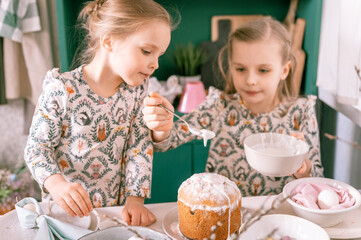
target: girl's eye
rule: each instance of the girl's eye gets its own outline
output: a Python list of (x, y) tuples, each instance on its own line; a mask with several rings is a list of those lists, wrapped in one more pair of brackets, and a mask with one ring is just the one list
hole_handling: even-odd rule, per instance
[(152, 52), (142, 49), (143, 54), (148, 55)]
[(264, 73), (268, 73), (270, 71), (267, 69), (260, 69), (259, 72)]
[(236, 68), (236, 71), (241, 72), (245, 71), (245, 69), (243, 68)]

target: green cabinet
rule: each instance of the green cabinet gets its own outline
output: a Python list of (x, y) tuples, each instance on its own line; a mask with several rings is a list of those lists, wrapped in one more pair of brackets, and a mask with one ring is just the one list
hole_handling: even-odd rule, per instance
[(182, 145), (175, 149), (162, 153), (158, 152), (154, 152), (153, 167), (152, 185), (151, 192), (151, 199), (147, 199), (145, 203), (173, 202), (177, 200), (177, 191), (182, 182), (188, 178), (194, 173), (204, 172), (205, 168), (206, 160), (208, 156), (209, 144), (205, 148), (202, 140), (195, 140), (193, 141)]

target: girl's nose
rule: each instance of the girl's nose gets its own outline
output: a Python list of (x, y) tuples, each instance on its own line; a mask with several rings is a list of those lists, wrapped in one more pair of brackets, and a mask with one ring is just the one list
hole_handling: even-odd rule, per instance
[(254, 74), (251, 72), (249, 72), (246, 77), (246, 83), (249, 85), (256, 85), (257, 81), (256, 74)]
[(155, 70), (159, 68), (158, 58), (154, 60), (150, 63), (150, 68), (151, 68)]

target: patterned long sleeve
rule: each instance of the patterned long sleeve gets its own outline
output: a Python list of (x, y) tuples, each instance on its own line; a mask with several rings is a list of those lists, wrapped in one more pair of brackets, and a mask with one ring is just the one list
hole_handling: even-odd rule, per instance
[(153, 160), (153, 145), (150, 139), (149, 129), (147, 127), (143, 119), (143, 115), (141, 111), (143, 109), (144, 105), (143, 101), (147, 92), (142, 86), (142, 90), (135, 100), (136, 106), (132, 115), (130, 131), (128, 140), (126, 144), (125, 157), (126, 164), (125, 173), (126, 177), (125, 192), (125, 196), (136, 196), (150, 198), (151, 192), (150, 190), (151, 186), (152, 160)]
[[(304, 137), (310, 148), (309, 149), (308, 157), (312, 164), (311, 173), (309, 174), (313, 177), (323, 177), (323, 167), (321, 163), (320, 155), (320, 151), (319, 132), (317, 120), (315, 112), (316, 96), (309, 96), (305, 102), (303, 118), (302, 119), (299, 128), (299, 132), (303, 133)], [(296, 123), (295, 123), (297, 127), (297, 119), (295, 119)]]
[(67, 93), (63, 85), (56, 81), (52, 81), (51, 72), (48, 72), (43, 84), (43, 92), (39, 99), (32, 121), (30, 132), (25, 150), (25, 160), (35, 179), (43, 190), (43, 182), (46, 178), (53, 174), (61, 172), (60, 166), (54, 156), (55, 149), (58, 145), (62, 130), (61, 128), (66, 106)]

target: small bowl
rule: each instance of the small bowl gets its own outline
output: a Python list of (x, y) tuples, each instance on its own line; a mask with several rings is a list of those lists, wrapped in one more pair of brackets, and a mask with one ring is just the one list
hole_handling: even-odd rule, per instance
[(285, 185), (283, 189), (283, 197), (289, 196), (292, 192), (299, 184), (306, 183), (324, 183), (336, 188), (344, 188), (348, 189), (349, 193), (355, 198), (355, 204), (351, 207), (340, 209), (315, 209), (303, 206), (288, 198), (287, 201), (291, 206), (295, 213), (299, 216), (315, 223), (323, 227), (332, 227), (345, 220), (347, 216), (360, 206), (361, 202), (361, 196), (360, 192), (353, 187), (347, 184), (333, 179), (325, 178), (319, 178), (312, 177), (308, 178), (302, 178), (292, 181)]
[[(300, 168), (307, 155), (309, 148), (308, 144), (302, 140), (298, 140), (293, 136), (275, 133), (259, 133), (248, 136), (244, 141), (244, 147), (247, 161), (253, 169), (265, 175), (273, 177), (279, 177), (292, 175), (294, 173)], [(276, 142), (280, 143), (282, 140), (284, 144), (279, 146), (278, 149), (272, 149), (278, 151), (267, 152), (256, 148), (263, 145), (266, 146)], [(292, 149), (298, 149), (297, 152), (293, 151), (294, 152), (289, 151), (285, 146), (286, 143)]]
[(254, 223), (244, 232), (240, 235), (240, 239), (244, 240), (265, 239), (268, 237), (271, 232), (277, 229), (273, 235), (272, 234), (273, 239), (280, 239), (283, 237), (289, 236), (291, 239), (304, 240), (312, 239), (323, 240), (329, 240), (330, 238), (325, 230), (319, 226), (309, 221), (299, 217), (291, 215), (281, 214), (273, 214), (269, 215), (265, 215), (259, 220)]

